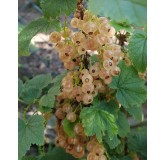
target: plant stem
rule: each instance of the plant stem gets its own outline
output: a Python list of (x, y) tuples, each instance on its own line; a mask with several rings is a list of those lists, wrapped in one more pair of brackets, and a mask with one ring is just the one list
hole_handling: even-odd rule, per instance
[(27, 106), (24, 110), (23, 117), (24, 122), (26, 123), (27, 122), (26, 119), (26, 114), (28, 110), (31, 105), (30, 104), (28, 105)]
[(18, 97), (18, 101), (22, 103), (27, 104), (26, 102), (19, 98)]

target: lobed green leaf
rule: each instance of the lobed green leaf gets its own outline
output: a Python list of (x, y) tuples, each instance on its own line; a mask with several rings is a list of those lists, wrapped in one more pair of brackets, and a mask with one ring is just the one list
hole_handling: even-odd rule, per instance
[(144, 101), (145, 103), (146, 97), (146, 92), (145, 81), (139, 78), (138, 74), (134, 67), (130, 66), (126, 66), (124, 62), (121, 62), (119, 65), (120, 69), (121, 67), (121, 72), (119, 76), (115, 77), (113, 77), (113, 80), (111, 84), (109, 84), (109, 87), (117, 90), (116, 97), (121, 104), (126, 108), (128, 108), (135, 105), (141, 105)]
[(18, 156), (19, 158), (17, 159), (21, 160), (21, 158), (25, 155), (26, 151), (30, 148), (31, 144), (42, 145), (44, 144), (44, 119), (43, 117), (38, 115), (33, 115), (35, 116), (31, 116), (27, 121), (28, 122), (23, 121), (22, 119), (18, 119)]
[(143, 26), (146, 24), (147, 18), (147, 7), (146, 0), (101, 0), (89, 0), (88, 7), (90, 11), (94, 14), (103, 16), (108, 17), (109, 17), (112, 19), (117, 21), (118, 22), (122, 22), (127, 20), (130, 24), (138, 26)]
[(21, 95), (23, 91), (23, 84), (22, 80), (18, 79), (18, 97), (21, 96)]
[(120, 137), (124, 137), (128, 135), (127, 134), (130, 132), (130, 128), (127, 118), (123, 112), (119, 111), (117, 120), (116, 121), (118, 128), (118, 134)]
[(24, 86), (25, 88), (31, 86), (36, 86), (34, 87), (42, 89), (45, 88), (47, 85), (48, 87), (48, 84), (52, 81), (52, 77), (51, 74), (40, 74), (42, 75), (38, 75), (29, 80), (25, 82)]
[(29, 48), (31, 40), (37, 33), (43, 33), (47, 32), (52, 28), (56, 27), (57, 29), (57, 27), (60, 22), (57, 20), (48, 21), (48, 20), (43, 17), (33, 21), (25, 27), (22, 30), (19, 34), (18, 37), (18, 47), (19, 55), (24, 56), (29, 56), (30, 54)]
[(108, 134), (110, 139), (112, 139), (114, 135), (115, 135), (119, 132), (118, 131), (117, 125), (116, 125), (114, 116), (106, 111), (103, 110), (95, 107), (92, 107), (88, 108), (83, 108), (81, 112), (80, 117), (82, 121), (84, 129), (85, 129), (85, 133), (89, 136), (97, 135), (96, 136), (99, 142), (103, 141), (102, 140), (102, 138), (105, 132), (107, 131)]
[(144, 72), (146, 71), (147, 63), (147, 37), (146, 32), (145, 32), (141, 30), (136, 30), (138, 31), (135, 31), (130, 40), (129, 43), (128, 47), (129, 57), (131, 60), (135, 68), (140, 72)]
[(41, 6), (44, 16), (49, 19), (51, 18), (55, 18), (60, 16), (61, 15), (69, 15), (75, 11), (77, 4), (77, 0), (41, 0)]

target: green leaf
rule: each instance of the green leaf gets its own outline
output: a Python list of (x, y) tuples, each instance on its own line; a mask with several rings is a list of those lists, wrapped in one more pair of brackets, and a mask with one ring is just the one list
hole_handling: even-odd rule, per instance
[(58, 85), (60, 82), (61, 84), (62, 79), (63, 79), (67, 72), (68, 71), (65, 71), (63, 72), (59, 75), (54, 78), (51, 82), (52, 83), (54, 83)]
[(142, 107), (140, 106), (132, 106), (128, 108), (126, 108), (126, 109), (131, 116), (133, 116), (135, 120), (141, 121), (143, 118), (143, 114)]
[(44, 18), (40, 18), (38, 19), (33, 21), (25, 27), (24, 28), (19, 34), (18, 37), (18, 47), (19, 55), (23, 56), (27, 56), (30, 55), (29, 47), (30, 45), (31, 40), (37, 33), (46, 32), (48, 31), (56, 25), (54, 24), (61, 23), (57, 21), (59, 20), (48, 21), (48, 20)]
[(114, 115), (115, 118), (117, 118), (119, 109), (118, 103), (114, 100), (112, 99), (108, 102), (104, 100), (102, 101), (98, 99), (98, 96), (96, 96), (93, 101), (93, 106), (98, 107), (98, 108), (106, 111)]
[(128, 32), (132, 32), (133, 29), (132, 28), (130, 24), (129, 25), (127, 21), (121, 22), (117, 22), (113, 20), (111, 21), (110, 22), (111, 26), (113, 26), (116, 30), (117, 31), (124, 30)]
[(123, 22), (124, 20), (128, 20), (130, 24), (132, 24), (138, 26), (144, 26), (145, 23), (146, 25), (147, 17), (147, 7), (146, 0), (101, 0), (90, 0), (88, 4), (89, 7), (88, 7), (91, 12), (97, 15), (101, 15), (106, 17), (110, 17), (110, 18), (119, 22)]
[(91, 56), (90, 57), (91, 63), (94, 64), (97, 62), (99, 62), (98, 56), (95, 54)]
[(25, 156), (20, 160), (37, 160), (37, 157), (31, 156)]
[(141, 105), (144, 101), (145, 103), (146, 97), (146, 92), (145, 81), (139, 78), (138, 74), (134, 67), (130, 66), (126, 66), (124, 61), (119, 64), (119, 66), (121, 69), (121, 73), (119, 76), (115, 77), (113, 77), (113, 80), (111, 84), (109, 84), (109, 87), (117, 90), (116, 97), (118, 100), (125, 108), (136, 105)]
[(147, 158), (147, 128), (145, 127), (141, 127), (143, 128), (139, 128), (135, 131), (132, 134), (132, 131), (128, 137), (128, 140), (127, 141), (129, 150), (137, 153), (141, 158), (141, 159), (146, 160)]
[(36, 86), (34, 87), (42, 89), (45, 88), (47, 85), (48, 87), (48, 85), (52, 80), (52, 78), (51, 74), (45, 74), (47, 75), (42, 74), (40, 75), (38, 75), (33, 78), (30, 80), (26, 81), (25, 85), (24, 83), (25, 87), (30, 86)]
[(29, 118), (26, 123), (21, 119), (18, 119), (18, 154), (19, 160), (21, 160), (22, 156), (24, 156), (27, 150), (30, 148), (31, 144), (42, 145), (44, 144), (44, 119), (43, 117), (38, 115), (34, 115)]
[(114, 136), (113, 139), (110, 140), (108, 135), (107, 134), (104, 138), (105, 143), (107, 143), (110, 149), (113, 149), (117, 147), (120, 143), (120, 141), (117, 136)]
[(77, 4), (77, 0), (41, 0), (41, 5), (40, 5), (42, 9), (44, 16), (49, 19), (51, 18), (55, 18), (58, 17), (63, 14), (63, 15), (67, 15), (67, 16), (74, 12), (76, 8)]
[(18, 96), (21, 96), (23, 89), (23, 84), (22, 80), (18, 79)]
[(58, 95), (61, 91), (61, 84), (62, 80), (66, 74), (67, 73), (65, 70), (64, 72), (54, 78), (54, 79), (50, 82), (54, 84), (48, 91), (49, 95), (50, 94)]
[(129, 156), (125, 156), (119, 159), (120, 160), (131, 160), (133, 159)]
[(135, 31), (130, 40), (129, 43), (128, 47), (129, 57), (131, 60), (136, 69), (140, 72), (144, 72), (146, 70), (147, 64), (147, 37), (146, 32), (145, 32), (141, 30), (137, 30), (139, 31)]
[(60, 88), (61, 84), (62, 83), (58, 84), (55, 84), (48, 90), (48, 94), (57, 95), (61, 92)]
[(66, 134), (70, 137), (74, 137), (75, 135), (74, 129), (75, 123), (72, 123), (70, 122), (65, 118), (62, 122), (63, 127)]
[(29, 104), (33, 103), (36, 99), (40, 97), (42, 90), (33, 86), (29, 86), (26, 88), (24, 88), (24, 90), (21, 97), (22, 97), (23, 100), (28, 104)]
[(59, 148), (57, 147), (55, 148), (51, 151), (45, 154), (47, 155), (44, 156), (40, 159), (38, 160), (76, 160), (76, 158), (72, 157), (71, 154), (66, 153), (66, 152), (63, 148)]
[(48, 94), (44, 95), (40, 98), (39, 103), (39, 107), (53, 108), (54, 107), (55, 97), (55, 96), (51, 94)]
[(125, 137), (130, 131), (130, 127), (127, 119), (124, 113), (120, 111), (118, 114), (118, 119), (116, 120), (118, 128), (118, 135), (121, 137)]
[(83, 110), (81, 112), (80, 117), (82, 121), (84, 129), (85, 129), (85, 133), (89, 136), (91, 136), (96, 135), (99, 142), (103, 141), (102, 140), (102, 137), (105, 131), (106, 133), (106, 130), (108, 134), (110, 139), (112, 139), (114, 135), (116, 135), (118, 131), (117, 126), (115, 122), (115, 119), (113, 115), (103, 110), (96, 107), (91, 107), (89, 108), (83, 108)]

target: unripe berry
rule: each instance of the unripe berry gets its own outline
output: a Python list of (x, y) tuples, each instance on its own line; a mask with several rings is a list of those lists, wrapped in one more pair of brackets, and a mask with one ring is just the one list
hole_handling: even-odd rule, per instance
[(50, 42), (55, 43), (59, 42), (61, 39), (61, 34), (57, 32), (52, 32), (49, 38)]
[(62, 108), (63, 112), (66, 112), (67, 113), (72, 110), (72, 108), (70, 104), (69, 103), (65, 103), (67, 104), (64, 104)]
[(103, 63), (103, 67), (107, 70), (111, 70), (112, 69), (114, 65), (113, 61), (109, 59), (105, 59)]
[(58, 108), (55, 113), (55, 116), (59, 119), (64, 119), (65, 118), (65, 114), (63, 112), (62, 108)]
[(78, 153), (82, 152), (84, 149), (83, 145), (79, 144), (78, 144), (74, 146), (74, 150)]
[(87, 160), (98, 160), (98, 156), (97, 156), (93, 153), (89, 153), (87, 156)]
[(99, 160), (107, 160), (106, 156), (104, 155), (100, 155), (98, 159)]
[(108, 23), (108, 19), (105, 17), (100, 17), (98, 18), (99, 22), (100, 23)]
[(94, 145), (93, 152), (94, 153), (97, 155), (99, 155), (99, 156), (104, 154), (104, 147), (101, 145), (97, 144), (95, 147)]
[(120, 73), (120, 68), (116, 66), (114, 66), (111, 71), (111, 74), (114, 76), (118, 76)]
[(71, 122), (75, 122), (76, 120), (76, 114), (74, 112), (71, 112), (67, 113), (67, 117), (66, 115), (67, 120), (69, 120)]
[(70, 23), (71, 27), (76, 28), (78, 27), (78, 19), (77, 18), (73, 18)]
[(95, 141), (89, 141), (87, 145), (87, 150), (90, 152), (92, 152), (93, 148), (95, 147), (96, 143)]
[(83, 102), (85, 105), (88, 104), (92, 103), (93, 99), (93, 98), (92, 94), (85, 94), (83, 97)]
[(90, 21), (89, 21), (85, 23), (83, 27), (83, 31), (87, 34), (91, 35), (92, 34), (97, 30), (97, 27), (95, 23)]
[(81, 56), (82, 55), (86, 53), (86, 49), (84, 47), (80, 46), (78, 48), (78, 52)]
[(95, 64), (96, 65), (91, 66), (89, 70), (90, 74), (95, 77), (98, 76), (99, 72), (99, 66)]
[(69, 70), (73, 70), (75, 66), (75, 63), (72, 61), (68, 61), (70, 62), (64, 62), (64, 67)]
[(93, 80), (93, 77), (89, 74), (84, 74), (82, 77), (82, 82), (85, 84), (92, 84)]
[(107, 35), (109, 32), (111, 28), (109, 24), (106, 22), (104, 22), (100, 24), (98, 30), (99, 28), (99, 32), (102, 34), (103, 34)]
[(91, 94), (94, 90), (94, 85), (92, 84), (83, 84), (82, 87), (82, 92), (87, 94)]
[(75, 145), (79, 143), (79, 139), (75, 137), (68, 137), (67, 141), (69, 145), (70, 144)]
[(83, 133), (84, 130), (82, 124), (81, 123), (77, 123), (74, 127), (74, 131), (77, 135), (81, 135), (79, 134)]

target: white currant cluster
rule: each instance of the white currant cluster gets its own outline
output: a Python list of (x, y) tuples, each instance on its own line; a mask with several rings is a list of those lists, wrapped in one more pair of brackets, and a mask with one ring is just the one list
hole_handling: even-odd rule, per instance
[[(87, 156), (87, 160), (106, 160), (105, 151), (103, 146), (99, 144), (95, 136), (89, 137), (84, 133), (84, 129), (79, 119), (79, 115), (82, 108), (87, 106), (93, 102), (94, 97), (101, 93), (102, 94), (106, 93), (108, 89), (107, 85), (112, 82), (112, 77), (120, 74), (120, 68), (117, 66), (119, 62), (124, 56), (120, 46), (114, 43), (115, 30), (110, 24), (109, 20), (104, 17), (98, 17), (91, 15), (89, 11), (86, 10), (84, 13), (83, 19), (73, 18), (71, 21), (71, 27), (79, 29), (77, 32), (72, 32), (72, 30), (65, 26), (64, 28), (60, 33), (56, 32), (51, 33), (50, 37), (50, 41), (55, 44), (55, 49), (58, 51), (60, 59), (63, 62), (66, 69), (70, 70), (64, 78), (63, 78), (61, 87), (62, 87), (61, 93), (57, 97), (57, 102), (56, 111), (55, 115), (58, 121), (55, 129), (57, 133), (56, 144), (61, 147), (65, 148), (67, 152), (73, 155), (74, 157), (79, 158), (83, 157), (85, 154), (85, 149), (90, 152)], [(70, 137), (65, 134), (62, 122), (66, 118), (70, 122), (75, 124), (74, 129), (76, 136), (74, 137)], [(93, 64), (91, 62), (91, 57), (95, 51), (98, 57), (98, 61)]]

